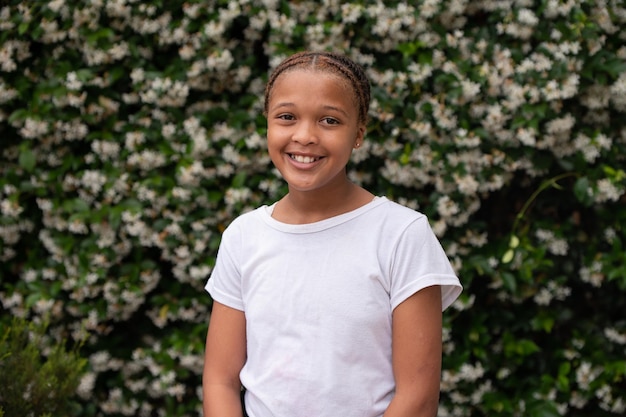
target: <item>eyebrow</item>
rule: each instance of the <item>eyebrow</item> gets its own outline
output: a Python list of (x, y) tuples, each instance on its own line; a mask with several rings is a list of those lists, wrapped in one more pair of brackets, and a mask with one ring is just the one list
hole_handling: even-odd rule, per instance
[[(322, 109), (336, 111), (343, 114), (344, 116), (349, 117), (348, 113), (344, 110), (341, 108), (334, 106), (328, 105), (324, 105)], [(295, 104), (291, 102), (281, 102), (283, 103), (279, 103), (271, 108), (270, 111), (274, 111), (281, 108), (286, 107), (295, 107)]]

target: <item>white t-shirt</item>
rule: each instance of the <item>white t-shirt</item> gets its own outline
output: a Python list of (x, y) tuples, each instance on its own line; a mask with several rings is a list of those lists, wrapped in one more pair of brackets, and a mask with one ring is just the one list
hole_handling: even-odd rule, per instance
[(381, 197), (351, 212), (310, 224), (285, 224), (271, 217), (273, 206), (264, 206), (238, 217), (224, 232), (215, 267), (206, 287), (213, 299), (228, 306), (246, 312), (247, 360), (240, 374), (242, 384), (247, 388), (246, 407), (250, 417), (381, 417), (394, 395), (391, 349), (393, 308), (421, 289), (433, 285), (440, 285), (444, 310), (460, 295), (462, 287), (424, 215)]

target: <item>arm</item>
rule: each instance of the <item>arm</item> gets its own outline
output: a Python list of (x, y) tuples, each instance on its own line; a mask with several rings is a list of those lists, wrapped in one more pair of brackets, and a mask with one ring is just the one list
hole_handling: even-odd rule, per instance
[(242, 417), (242, 410), (240, 396), (241, 386), (239, 374), (246, 360), (246, 320), (243, 312), (226, 306), (214, 301), (206, 342), (205, 359), (203, 373), (203, 411), (205, 417)]
[(440, 385), (442, 345), (442, 316), (441, 291), (439, 286), (430, 286), (419, 291), (397, 306), (393, 313), (392, 322), (392, 343), (393, 367), (396, 384), (396, 393), (383, 417), (433, 417), (437, 415)]

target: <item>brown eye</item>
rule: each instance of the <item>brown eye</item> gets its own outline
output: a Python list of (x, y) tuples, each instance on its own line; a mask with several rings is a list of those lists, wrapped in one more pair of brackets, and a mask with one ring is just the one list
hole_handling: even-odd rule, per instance
[(322, 119), (322, 122), (326, 124), (332, 125), (336, 125), (340, 123), (338, 120), (330, 117), (326, 117)]

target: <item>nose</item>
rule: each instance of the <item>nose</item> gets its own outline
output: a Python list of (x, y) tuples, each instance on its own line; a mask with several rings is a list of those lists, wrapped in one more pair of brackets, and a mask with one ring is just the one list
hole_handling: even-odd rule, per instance
[(317, 143), (318, 139), (317, 135), (316, 124), (312, 122), (304, 121), (299, 121), (296, 125), (294, 131), (292, 135), (292, 140), (300, 144), (305, 145)]

